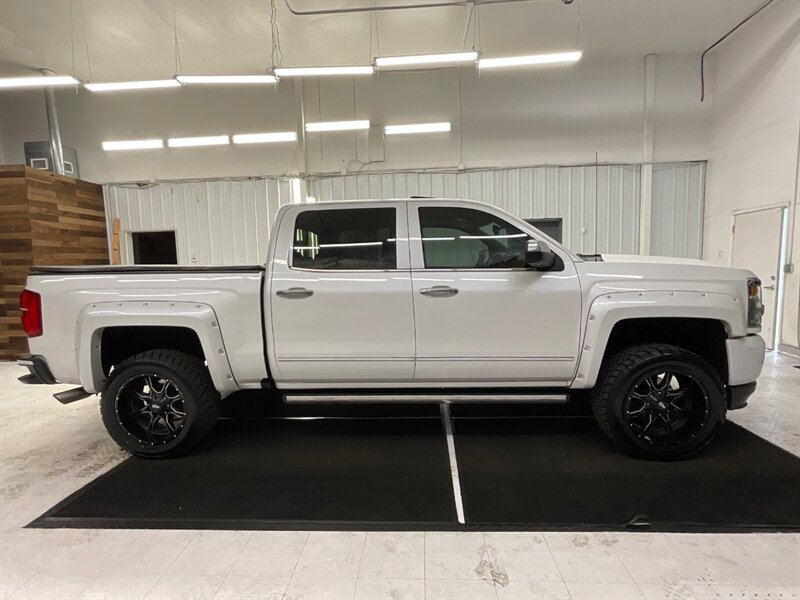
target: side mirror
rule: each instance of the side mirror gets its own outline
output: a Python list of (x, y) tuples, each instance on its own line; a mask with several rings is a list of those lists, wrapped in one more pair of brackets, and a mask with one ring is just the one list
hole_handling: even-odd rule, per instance
[(545, 242), (536, 240), (528, 240), (525, 257), (525, 264), (526, 268), (539, 271), (545, 271), (551, 269), (555, 264), (556, 260), (556, 256)]

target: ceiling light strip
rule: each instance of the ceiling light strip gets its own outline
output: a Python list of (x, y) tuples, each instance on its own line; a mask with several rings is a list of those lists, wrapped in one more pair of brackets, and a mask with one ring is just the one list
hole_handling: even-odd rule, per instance
[(75, 85), (80, 83), (78, 80), (70, 76), (33, 76), (29, 77), (0, 78), (0, 89), (26, 88), (37, 87), (62, 86)]
[(292, 142), (297, 140), (297, 134), (293, 131), (288, 132), (257, 133), (245, 134), (239, 134), (231, 136), (234, 144), (271, 143), (282, 142)]
[(385, 126), (384, 131), (386, 135), (411, 134), (432, 133), (447, 132), (451, 131), (451, 122), (436, 122), (434, 123), (406, 124), (398, 125), (389, 125)]
[(102, 92), (164, 88), (181, 87), (180, 82), (175, 79), (169, 79), (165, 80), (133, 81), (98, 83), (88, 83), (83, 86), (90, 91), (95, 92)]
[(509, 57), (489, 58), (483, 58), (478, 61), (478, 69), (509, 67), (543, 65), (548, 64), (571, 63), (576, 62), (582, 58), (582, 51), (574, 51), (570, 52)]
[(185, 137), (186, 138), (171, 138), (167, 141), (169, 148), (186, 147), (210, 146), (221, 145), (226, 145), (230, 143), (230, 138), (226, 135), (221, 135), (219, 136)]
[(343, 66), (321, 67), (279, 67), (274, 69), (275, 75), (280, 78), (285, 77), (324, 76), (347, 75), (369, 75), (374, 73), (374, 68), (371, 64), (364, 66)]
[(378, 68), (396, 67), (422, 65), (448, 64), (474, 62), (478, 57), (478, 51), (469, 51), (465, 52), (436, 54), (398, 56), (376, 57), (374, 62)]
[(129, 140), (103, 141), (102, 144), (103, 150), (108, 151), (133, 150), (150, 149), (157, 149), (165, 147), (163, 139), (143, 139), (141, 140)]
[(307, 132), (319, 132), (342, 131), (369, 129), (371, 123), (367, 120), (352, 120), (350, 121), (339, 121), (317, 122), (306, 123), (305, 128)]
[(179, 83), (184, 84), (273, 84), (277, 82), (277, 78), (273, 75), (178, 75), (176, 78)]

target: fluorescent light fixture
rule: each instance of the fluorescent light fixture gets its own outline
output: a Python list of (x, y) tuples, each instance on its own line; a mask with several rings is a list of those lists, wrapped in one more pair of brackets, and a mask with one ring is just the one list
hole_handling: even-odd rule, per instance
[(478, 61), (478, 69), (522, 66), (552, 64), (577, 62), (583, 56), (581, 51), (570, 52), (521, 56), (497, 58), (483, 58)]
[(184, 84), (273, 84), (277, 82), (277, 78), (273, 75), (178, 75), (176, 78), (179, 83)]
[(435, 123), (405, 124), (401, 125), (387, 125), (384, 129), (386, 135), (407, 134), (429, 133), (442, 132), (448, 132), (451, 130), (451, 126), (450, 122), (437, 122)]
[(316, 122), (306, 123), (305, 128), (307, 132), (318, 132), (339, 131), (358, 130), (369, 129), (371, 123), (367, 120), (353, 120), (349, 121), (340, 121)]
[(232, 140), (234, 144), (272, 143), (277, 142), (289, 142), (296, 141), (298, 135), (293, 131), (288, 132), (258, 133), (233, 135)]
[(103, 150), (108, 151), (129, 150), (152, 149), (164, 148), (164, 141), (161, 139), (144, 139), (142, 140), (131, 140), (109, 141), (103, 141), (102, 144)]
[(168, 139), (168, 146), (172, 148), (175, 147), (191, 147), (202, 146), (225, 145), (230, 144), (230, 138), (226, 135), (221, 135), (219, 136), (207, 136), (199, 137), (177, 138), (172, 138)]
[(423, 65), (446, 64), (473, 62), (478, 58), (478, 51), (469, 51), (465, 52), (436, 54), (381, 57), (376, 57), (375, 62), (376, 66), (382, 68), (386, 67), (401, 66)]
[(0, 78), (0, 89), (39, 87), (75, 85), (81, 83), (72, 76), (32, 76), (30, 77)]
[(88, 83), (83, 86), (91, 92), (100, 92), (130, 90), (149, 89), (161, 88), (180, 87), (180, 82), (174, 79), (169, 79), (165, 80), (135, 81), (112, 82), (104, 83)]
[(305, 67), (287, 68), (279, 67), (274, 69), (274, 74), (279, 77), (327, 76), (332, 75), (368, 75), (374, 73), (374, 68), (371, 64), (366, 66), (348, 66), (326, 67)]

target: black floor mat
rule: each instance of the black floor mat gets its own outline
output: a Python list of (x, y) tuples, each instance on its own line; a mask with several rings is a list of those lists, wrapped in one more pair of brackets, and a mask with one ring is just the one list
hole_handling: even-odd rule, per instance
[(446, 444), (441, 421), (426, 409), (360, 407), (323, 419), (222, 419), (208, 441), (186, 458), (164, 460), (129, 459), (60, 503), (30, 525), (36, 527), (251, 529), (378, 529), (389, 530), (516, 529), (614, 530), (635, 528), (657, 531), (711, 531), (800, 530), (800, 459), (730, 422), (707, 449), (696, 458), (664, 464), (628, 458), (608, 442), (591, 419), (572, 409), (558, 417), (532, 409), (515, 406), (490, 408), (469, 405), (454, 411), (455, 442), (467, 524), (457, 524)]
[(606, 440), (592, 419), (575, 418), (569, 419), (533, 419), (455, 420), (455, 440), (467, 523), (483, 528), (602, 530), (624, 529), (632, 521), (649, 530), (678, 531), (758, 530), (762, 529), (795, 530), (800, 529), (800, 459), (729, 421), (708, 448), (692, 459), (675, 462), (655, 462), (632, 459), (621, 453)]
[(220, 421), (208, 441), (190, 455), (179, 459), (159, 460), (130, 459), (76, 493), (31, 524), (35, 527), (86, 527), (244, 529), (439, 529), (451, 527), (456, 520), (446, 442), (439, 419), (335, 419), (317, 420), (241, 419)]

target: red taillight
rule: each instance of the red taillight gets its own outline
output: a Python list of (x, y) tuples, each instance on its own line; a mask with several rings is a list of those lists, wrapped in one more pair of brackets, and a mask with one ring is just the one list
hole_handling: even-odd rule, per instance
[(20, 296), (21, 320), (23, 330), (28, 337), (36, 337), (43, 333), (41, 313), (41, 297), (38, 293), (25, 289)]

